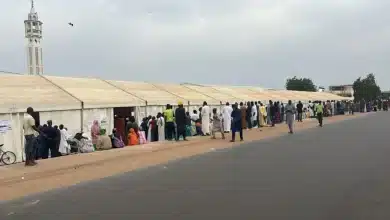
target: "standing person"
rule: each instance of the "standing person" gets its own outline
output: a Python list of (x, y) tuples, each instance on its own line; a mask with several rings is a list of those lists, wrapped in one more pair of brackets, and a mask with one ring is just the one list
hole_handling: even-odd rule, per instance
[(174, 117), (174, 112), (171, 105), (169, 104), (167, 104), (166, 107), (166, 109), (163, 114), (164, 114), (164, 116), (166, 127), (166, 131), (167, 135), (166, 135), (168, 140), (172, 140), (174, 137), (175, 132)]
[(276, 117), (275, 122), (277, 123), (281, 123), (281, 114), (280, 110), (281, 112), (280, 103), (278, 100), (275, 104), (276, 112)]
[(224, 126), (225, 124), (223, 120), (225, 120), (225, 117), (220, 117), (217, 112), (217, 109), (215, 108), (211, 111), (213, 112), (212, 117), (212, 139), (216, 139), (216, 135), (215, 137), (216, 132), (220, 132), (223, 140), (224, 138), (225, 140), (224, 129), (225, 131)]
[(260, 112), (260, 103), (262, 102), (258, 101), (260, 102), (255, 102), (257, 113), (257, 126), (260, 128), (261, 127), (260, 124), (261, 113)]
[(286, 122), (288, 126), (290, 135), (291, 134), (293, 134), (293, 129), (294, 117), (296, 109), (295, 109), (294, 105), (293, 105), (291, 100), (289, 100), (287, 105), (285, 106)]
[(185, 130), (187, 138), (188, 137), (193, 135), (193, 132), (194, 134), (192, 127), (193, 129), (191, 117), (189, 112), (186, 112), (186, 125)]
[(186, 113), (182, 102), (179, 102), (178, 104), (178, 108), (176, 108), (175, 113), (175, 117), (177, 130), (176, 137), (176, 141), (179, 141), (181, 135), (182, 137), (183, 135), (183, 140), (187, 141), (186, 136), (185, 128), (186, 124)]
[(261, 115), (260, 122), (261, 127), (264, 127), (266, 125), (267, 121), (267, 110), (263, 103), (260, 103), (260, 111)]
[(130, 115), (129, 120), (126, 125), (126, 136), (127, 136), (130, 130), (130, 128), (133, 128), (136, 134), (137, 132), (138, 134), (139, 127), (138, 122), (137, 124), (135, 117), (133, 116), (131, 116)]
[(281, 122), (283, 123), (285, 119), (285, 107), (283, 103), (281, 103), (281, 109), (280, 107), (281, 111)]
[[(148, 121), (147, 117), (144, 117), (142, 120), (140, 127), (141, 131), (144, 133), (144, 137), (149, 137), (148, 136)], [(144, 138), (146, 139), (148, 138)]]
[(56, 125), (52, 128), (54, 128), (56, 132), (55, 141), (55, 151), (57, 155), (58, 156), (62, 156), (62, 155), (59, 151), (60, 144), (61, 140), (61, 131), (60, 131), (58, 126)]
[(25, 140), (25, 153), (26, 157), (25, 166), (33, 166), (38, 164), (35, 161), (35, 151), (36, 135), (34, 134), (38, 133), (44, 135), (36, 126), (35, 124), (35, 120), (32, 115), (34, 111), (32, 107), (28, 107), (27, 109), (27, 113), (24, 117), (23, 122), (23, 128)]
[[(243, 128), (241, 129), (247, 129), (246, 117), (246, 113), (247, 109), (243, 102), (240, 102), (240, 108), (242, 120), (241, 118), (242, 125), (241, 127)], [(231, 123), (232, 125), (232, 122)]]
[(197, 112), (197, 110), (193, 110), (193, 114), (191, 116), (192, 125), (193, 123), (195, 127), (195, 135), (193, 136), (201, 136), (203, 135), (202, 131), (201, 122), (200, 118)]
[[(48, 120), (47, 123), (47, 127), (44, 128), (43, 131), (46, 135), (46, 147), (47, 147), (43, 153), (42, 157), (43, 159), (47, 159), (49, 156), (49, 150), (50, 152), (50, 157), (52, 158), (57, 157), (59, 156), (58, 147), (59, 140), (58, 133), (58, 129), (54, 128), (52, 124), (52, 120)], [(101, 131), (97, 132), (100, 133), (100, 132)]]
[[(228, 101), (222, 110), (223, 119), (224, 123), (224, 131), (225, 133), (229, 133), (231, 129), (231, 114), (233, 110), (233, 109), (230, 105)], [(213, 110), (214, 112), (214, 109)]]
[[(156, 142), (158, 139), (158, 132), (157, 121), (155, 116), (153, 116), (149, 122), (149, 130), (148, 141), (151, 142)], [(136, 131), (135, 133), (137, 134)]]
[(91, 137), (93, 146), (96, 151), (96, 146), (98, 138), (98, 137), (100, 134), (100, 128), (98, 120), (94, 120), (93, 123), (93, 125), (91, 127)]
[(62, 123), (59, 127), (60, 131), (61, 138), (60, 141), (59, 151), (62, 155), (66, 155), (70, 153), (70, 146), (68, 142), (67, 141), (70, 136)]
[(201, 113), (202, 129), (203, 134), (209, 136), (210, 134), (210, 117), (211, 113), (210, 111), (210, 107), (208, 106), (206, 101), (204, 101)]
[(275, 101), (272, 105), (272, 100), (270, 103), (270, 108), (271, 122), (271, 126), (274, 127), (275, 127), (276, 120), (277, 108), (277, 104)]
[(355, 103), (354, 105), (353, 101), (348, 102), (350, 103), (349, 114), (354, 115), (355, 107)]
[(303, 122), (303, 105), (301, 101), (299, 101), (296, 107), (296, 108), (298, 115), (298, 122)]
[(233, 107), (233, 111), (231, 116), (232, 118), (232, 140), (229, 142), (235, 142), (235, 138), (236, 132), (239, 132), (240, 134), (240, 141), (243, 141), (243, 137), (242, 120), (241, 111), (239, 110), (237, 105), (234, 105)]
[(269, 104), (267, 106), (267, 123), (268, 125), (272, 125), (272, 124), (273, 119), (272, 121), (273, 114), (272, 110), (273, 108), (273, 103), (270, 99), (269, 101)]
[(258, 116), (257, 107), (254, 102), (251, 102), (251, 117), (252, 127), (256, 128), (257, 126), (257, 118)]
[(247, 128), (247, 129), (251, 130), (249, 129), (252, 129), (252, 120), (251, 122), (252, 116), (252, 107), (250, 102), (247, 102), (246, 116)]
[(333, 112), (332, 105), (330, 101), (331, 100), (327, 100), (327, 101), (326, 105), (329, 112), (329, 116), (333, 116)]
[(163, 116), (160, 112), (157, 114), (157, 118), (158, 134), (158, 141), (165, 141), (165, 121)]
[(323, 109), (324, 109), (322, 104), (321, 103), (320, 101), (315, 107), (315, 112), (317, 113), (317, 117), (319, 124), (320, 127), (324, 126), (323, 125)]
[(312, 118), (314, 117), (314, 104), (310, 101), (309, 100), (308, 109), (309, 113), (309, 117)]

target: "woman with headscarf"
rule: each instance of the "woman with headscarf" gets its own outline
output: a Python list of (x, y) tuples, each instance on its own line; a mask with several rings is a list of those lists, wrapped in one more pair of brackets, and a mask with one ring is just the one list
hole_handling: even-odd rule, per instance
[(98, 120), (94, 120), (93, 123), (93, 125), (91, 127), (91, 137), (93, 146), (96, 151), (96, 146), (98, 138), (98, 137), (100, 134), (100, 128)]
[(130, 128), (129, 133), (127, 139), (128, 137), (128, 145), (131, 146), (138, 145), (139, 143), (138, 135), (137, 134), (133, 128)]
[(153, 116), (150, 120), (149, 123), (148, 141), (149, 142), (154, 142), (158, 140), (158, 129), (157, 124), (156, 117)]
[(123, 148), (125, 145), (123, 141), (122, 136), (118, 133), (116, 128), (115, 127), (112, 131), (112, 144), (113, 148)]

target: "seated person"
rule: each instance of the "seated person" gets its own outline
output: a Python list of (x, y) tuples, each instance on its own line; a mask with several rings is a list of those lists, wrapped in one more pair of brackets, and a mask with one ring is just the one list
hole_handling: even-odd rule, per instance
[(106, 130), (105, 129), (101, 129), (101, 134), (98, 138), (96, 146), (96, 150), (107, 150), (112, 149), (112, 145), (111, 138), (106, 134)]

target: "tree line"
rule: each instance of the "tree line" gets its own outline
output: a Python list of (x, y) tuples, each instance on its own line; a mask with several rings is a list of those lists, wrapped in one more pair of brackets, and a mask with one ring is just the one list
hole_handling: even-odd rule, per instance
[[(375, 76), (372, 72), (364, 77), (360, 77), (353, 82), (354, 98), (357, 101), (364, 99), (365, 100), (372, 100), (376, 99), (381, 98), (381, 91), (380, 87), (379, 87), (376, 82)], [(300, 91), (306, 91), (313, 92), (318, 91), (318, 88), (310, 78), (300, 78), (295, 76), (286, 80), (285, 87), (287, 90)]]

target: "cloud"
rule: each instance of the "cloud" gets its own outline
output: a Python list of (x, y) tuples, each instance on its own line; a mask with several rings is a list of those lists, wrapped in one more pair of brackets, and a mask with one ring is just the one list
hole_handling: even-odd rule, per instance
[[(46, 74), (77, 76), (92, 76), (115, 79), (181, 82), (260, 85), (267, 87), (282, 88), (286, 78), (295, 75), (313, 78), (316, 83), (322, 85), (352, 83), (355, 78), (369, 72), (374, 72), (381, 86), (386, 90), (390, 78), (386, 72), (390, 67), (390, 63), (386, 59), (390, 54), (388, 38), (390, 34), (388, 26), (390, 2), (382, 0), (373, 1), (365, 0), (319, 0), (315, 1), (303, 0), (247, 0), (235, 1), (229, 0), (199, 1), (179, 0), (146, 0), (142, 1), (128, 0), (88, 0), (82, 1), (36, 0), (36, 8), (44, 24), (44, 64)], [(2, 34), (0, 57), (0, 69), (6, 69), (10, 71), (24, 72), (26, 68), (25, 42), (23, 22), (29, 10), (29, 1), (23, 0), (5, 1), (0, 11)], [(74, 28), (67, 25), (70, 21), (74, 23)]]

